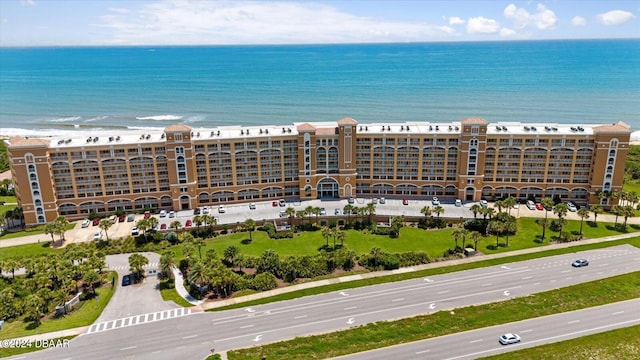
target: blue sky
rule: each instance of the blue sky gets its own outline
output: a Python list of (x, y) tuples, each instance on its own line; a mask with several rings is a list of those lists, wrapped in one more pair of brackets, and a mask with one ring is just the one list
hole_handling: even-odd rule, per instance
[(287, 44), (327, 43), (471, 41), (607, 38), (640, 38), (640, 0), (603, 0), (599, 1), (557, 0), (535, 1), (455, 1), (404, 1), (362, 0), (340, 1), (212, 1), (160, 0), (126, 1), (121, 0), (0, 0), (0, 46), (157, 45)]

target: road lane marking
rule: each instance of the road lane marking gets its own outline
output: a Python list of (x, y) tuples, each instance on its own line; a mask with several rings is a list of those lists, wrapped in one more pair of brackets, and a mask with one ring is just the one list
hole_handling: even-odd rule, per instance
[(394, 302), (406, 300), (403, 298), (399, 298), (397, 299), (392, 299), (391, 302)]
[(490, 286), (493, 284), (489, 283), (485, 283), (487, 284), (483, 284), (480, 286)]
[(250, 328), (254, 326), (255, 325), (250, 324), (252, 325), (249, 325), (241, 326), (240, 329)]
[(119, 350), (123, 351), (137, 348), (137, 346), (132, 346), (128, 347), (122, 348)]
[(537, 282), (532, 285), (541, 285), (539, 284), (541, 283)]
[(480, 339), (476, 340), (473, 340), (468, 343), (473, 343), (482, 342), (483, 340), (484, 339)]
[(300, 315), (302, 316), (297, 316), (293, 318), (295, 319), (300, 319), (305, 318), (308, 316), (306, 315)]
[(199, 335), (195, 334), (193, 335), (191, 335), (183, 337), (183, 339), (187, 339), (196, 337)]
[(526, 333), (534, 331), (531, 329), (526, 329), (528, 330), (523, 330), (519, 332), (521, 333)]
[(357, 309), (357, 306), (354, 306), (350, 307), (344, 308), (344, 310), (350, 310)]
[(572, 320), (574, 321), (570, 321), (566, 324), (571, 324), (580, 322), (580, 320)]
[(350, 318), (347, 320), (347, 324), (351, 325), (352, 324), (355, 322), (355, 318)]
[(425, 353), (427, 353), (431, 351), (429, 350), (425, 350), (417, 352), (414, 354), (419, 355)]
[(561, 273), (567, 273), (572, 271), (570, 270), (563, 270), (565, 271), (561, 271)]
[(446, 291), (440, 291), (436, 293), (438, 294), (444, 294), (449, 292), (449, 290), (444, 290)]
[(523, 277), (522, 280), (527, 280), (532, 278), (532, 276), (526, 276), (528, 277)]
[(597, 265), (600, 267), (608, 266), (608, 264), (599, 264), (601, 265)]
[(612, 313), (612, 315), (617, 315), (622, 314), (625, 312), (623, 311), (620, 311)]

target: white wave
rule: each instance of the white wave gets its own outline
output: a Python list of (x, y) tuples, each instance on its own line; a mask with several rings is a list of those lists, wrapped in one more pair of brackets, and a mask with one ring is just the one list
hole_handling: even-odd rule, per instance
[(196, 115), (198, 116), (190, 116), (185, 119), (184, 118), (184, 123), (191, 123), (200, 122), (204, 120), (205, 119), (204, 116)]
[(71, 117), (67, 117), (54, 119), (46, 120), (49, 122), (69, 122), (81, 120), (81, 116), (75, 116)]
[(90, 118), (84, 121), (85, 122), (91, 122), (103, 120), (108, 118), (108, 116), (100, 116), (96, 117)]
[(162, 131), (165, 129), (162, 127), (153, 127), (135, 126), (127, 126), (127, 129), (130, 130), (141, 130), (154, 132), (155, 131)]
[(172, 121), (179, 120), (183, 118), (183, 116), (174, 115), (170, 115), (168, 114), (166, 115), (159, 115), (143, 117), (136, 117), (137, 120), (145, 120), (164, 121)]

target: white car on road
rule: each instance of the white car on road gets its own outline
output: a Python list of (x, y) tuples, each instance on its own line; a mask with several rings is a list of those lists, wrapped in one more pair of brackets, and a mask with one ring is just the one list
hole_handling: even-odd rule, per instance
[(499, 342), (503, 345), (505, 345), (517, 343), (521, 341), (521, 339), (519, 335), (511, 333), (506, 333), (508, 334), (504, 334), (499, 338)]

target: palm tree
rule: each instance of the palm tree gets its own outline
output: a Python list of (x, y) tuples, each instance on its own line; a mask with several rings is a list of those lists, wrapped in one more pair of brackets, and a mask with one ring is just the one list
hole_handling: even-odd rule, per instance
[[(336, 233), (336, 237), (339, 241), (340, 239), (341, 248), (343, 245), (344, 241), (346, 238), (346, 232), (342, 230), (341, 230)], [(334, 246), (335, 248), (335, 243)]]
[(223, 254), (225, 263), (227, 263), (232, 268), (235, 264), (236, 260), (240, 254), (240, 249), (235, 246), (231, 245), (226, 248), (225, 249)]
[(55, 223), (47, 223), (44, 227), (44, 233), (50, 235), (52, 240), (52, 245), (56, 244), (55, 243), (54, 234), (57, 234), (57, 228)]
[(617, 224), (618, 218), (622, 213), (623, 211), (621, 206), (619, 205), (613, 205), (610, 210), (615, 216), (615, 220), (614, 227), (617, 228)]
[(457, 228), (453, 230), (451, 234), (454, 239), (455, 243), (454, 252), (457, 252), (458, 246), (458, 242), (464, 235), (462, 231), (466, 229), (459, 228)]
[(136, 278), (138, 279), (142, 277), (144, 273), (143, 267), (149, 263), (148, 258), (140, 254), (136, 253), (135, 253), (131, 255), (130, 255), (128, 259), (129, 261), (130, 271), (134, 272)]
[(420, 210), (421, 214), (422, 214), (426, 217), (432, 216), (432, 210), (429, 206), (425, 206)]
[(44, 303), (43, 299), (42, 299), (37, 295), (32, 293), (26, 297), (23, 303), (25, 307), (27, 313), (31, 319), (35, 322), (38, 327), (42, 321), (40, 321), (41, 315), (41, 309)]
[(304, 210), (298, 210), (300, 211), (296, 211), (296, 217), (300, 219), (300, 225), (303, 225), (304, 221), (304, 217), (306, 216), (306, 211)]
[(313, 207), (312, 210), (312, 214), (315, 215), (316, 219), (315, 223), (318, 224), (318, 218), (321, 213), (321, 208), (319, 207)]
[(205, 283), (207, 283), (209, 279), (207, 266), (203, 262), (199, 261), (193, 264), (190, 268), (188, 275), (188, 280), (193, 283), (197, 283), (202, 289), (204, 287)]
[(368, 220), (371, 225), (372, 222), (372, 217), (375, 216), (376, 212), (376, 206), (373, 202), (369, 203), (365, 206), (366, 212), (368, 216)]
[(490, 221), (495, 213), (495, 209), (490, 207), (482, 207), (482, 214), (485, 221), (487, 217), (488, 217)]
[(348, 215), (347, 216), (347, 222), (350, 226), (350, 218), (353, 211), (354, 206), (350, 204), (347, 204), (343, 209), (344, 214)]
[(600, 205), (594, 205), (590, 206), (590, 211), (593, 212), (594, 216), (594, 222), (597, 226), (597, 218), (598, 214), (600, 214), (604, 212), (604, 210), (602, 206)]
[(481, 213), (482, 208), (483, 207), (478, 204), (476, 203), (477, 204), (473, 204), (470, 208), (470, 209), (473, 213), (474, 217), (475, 220), (477, 218), (477, 214), (480, 213)]
[(509, 234), (512, 232), (516, 233), (515, 232), (517, 231), (517, 227), (516, 223), (513, 218), (509, 216), (507, 220), (503, 224), (503, 231), (505, 232), (506, 240), (505, 244), (507, 248), (509, 245)]
[(285, 211), (289, 219), (289, 221), (292, 227), (294, 225), (293, 222), (293, 220), (295, 216), (296, 211), (295, 210), (293, 207), (287, 207)]
[(10, 271), (12, 274), (12, 279), (15, 279), (15, 270), (20, 268), (21, 266), (17, 259), (11, 258), (9, 258), (4, 261), (4, 269)]
[(373, 247), (370, 251), (370, 256), (373, 258), (374, 262), (374, 266), (376, 266), (377, 267), (381, 257), (382, 257), (383, 253), (381, 249), (378, 247)]
[(304, 210), (304, 212), (305, 216), (309, 216), (309, 224), (311, 224), (311, 215), (312, 215), (314, 211), (314, 207), (312, 206), (307, 206)]
[(65, 236), (66, 229), (69, 224), (69, 223), (68, 219), (64, 216), (58, 216), (54, 221), (62, 242), (66, 241)]
[(470, 237), (471, 239), (474, 243), (474, 250), (477, 251), (477, 244), (481, 237), (482, 236), (480, 232), (476, 231), (472, 231), (470, 234)]
[(321, 233), (322, 237), (324, 237), (326, 241), (326, 246), (328, 249), (328, 239), (331, 235), (332, 232), (330, 228), (326, 226), (322, 228)]
[(178, 220), (176, 220), (170, 223), (170, 227), (177, 231), (178, 229), (182, 227), (182, 223)]
[(190, 241), (197, 249), (199, 254), (199, 258), (202, 259), (201, 248), (206, 245), (206, 244), (203, 238), (197, 237)]
[(583, 223), (584, 219), (589, 217), (590, 213), (589, 209), (585, 207), (583, 207), (577, 211), (577, 215), (580, 216), (581, 220), (580, 225), (580, 229), (579, 233), (581, 237), (583, 234)]
[(510, 216), (510, 212), (513, 207), (517, 202), (516, 199), (510, 196), (508, 197), (502, 201), (503, 205), (508, 209), (508, 213)]
[(146, 239), (146, 231), (150, 228), (150, 224), (149, 219), (142, 219), (138, 221), (137, 221), (136, 225), (139, 230), (142, 231), (145, 237), (145, 241)]
[(545, 197), (541, 199), (541, 205), (544, 207), (545, 211), (544, 225), (543, 227), (542, 240), (543, 242), (546, 236), (546, 229), (549, 223), (548, 222), (548, 209), (552, 208), (554, 204), (553, 199), (549, 197)]
[(172, 273), (172, 268), (177, 265), (176, 264), (175, 253), (172, 251), (165, 251), (160, 257), (159, 263), (160, 267), (160, 271), (165, 275), (168, 275)]
[(559, 203), (554, 206), (553, 211), (558, 217), (558, 221), (560, 237), (562, 240), (562, 230), (564, 226), (565, 223), (564, 218), (568, 212), (568, 206), (564, 203)]
[(251, 242), (252, 240), (252, 233), (255, 229), (256, 223), (253, 219), (249, 218), (245, 220), (244, 224), (244, 228), (249, 232), (250, 240)]
[[(204, 220), (203, 219), (203, 215), (195, 215), (193, 218), (193, 222), (196, 226), (199, 231), (199, 227), (203, 224)], [(205, 214), (204, 216), (206, 216)]]
[(85, 283), (89, 286), (89, 294), (94, 295), (95, 295), (95, 290), (94, 286), (96, 282), (98, 282), (101, 278), (99, 274), (94, 270), (89, 270), (83, 274), (83, 279)]
[(496, 247), (499, 247), (499, 236), (504, 230), (504, 223), (500, 221), (494, 220), (495, 221), (490, 221), (487, 227), (487, 233), (495, 234), (496, 236)]
[(506, 206), (502, 200), (499, 200), (494, 202), (494, 207), (498, 209), (498, 213), (501, 213), (503, 208)]
[(108, 231), (109, 229), (113, 224), (110, 220), (106, 219), (103, 219), (99, 222), (98, 227), (104, 232), (108, 242), (109, 240)]
[(634, 217), (635, 215), (635, 208), (634, 210), (633, 206), (627, 205), (622, 207), (622, 215), (624, 218), (624, 222), (623, 227), (626, 231), (627, 225), (627, 219), (630, 217)]
[(439, 205), (438, 205), (433, 208), (433, 214), (434, 212), (437, 216), (439, 218), (441, 214), (443, 214), (445, 211), (445, 209)]

